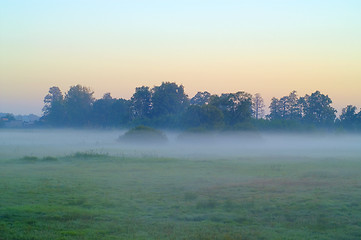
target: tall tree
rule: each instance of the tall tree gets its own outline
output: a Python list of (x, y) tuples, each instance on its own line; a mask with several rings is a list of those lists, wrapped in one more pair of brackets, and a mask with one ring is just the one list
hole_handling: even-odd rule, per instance
[(356, 114), (357, 107), (352, 105), (347, 105), (346, 107), (342, 109), (342, 112), (340, 116), (340, 120), (343, 122), (347, 123), (351, 123), (355, 121), (357, 117), (357, 112)]
[(320, 91), (315, 91), (315, 92), (300, 99), (301, 103), (302, 102), (304, 114), (304, 120), (307, 122), (312, 123), (318, 125), (328, 125), (333, 124), (336, 117), (336, 110), (331, 106), (332, 102), (331, 98), (328, 97), (328, 95), (325, 95), (319, 92)]
[(302, 116), (302, 106), (300, 102), (300, 98), (298, 96), (296, 91), (293, 91), (288, 95), (287, 100), (287, 119), (292, 120), (301, 120)]
[(67, 120), (67, 124), (73, 126), (83, 126), (89, 124), (90, 118), (91, 116), (92, 106), (94, 102), (93, 92), (88, 88), (80, 85), (71, 86), (65, 97), (65, 105)]
[(141, 87), (137, 87), (130, 101), (130, 117), (132, 120), (149, 118), (150, 116), (152, 105), (151, 96), (151, 92), (148, 87), (143, 86)]
[(103, 98), (97, 100), (93, 103), (92, 116), (92, 121), (94, 125), (105, 127), (114, 125), (111, 118), (113, 113), (112, 112), (112, 106), (115, 100), (115, 99), (112, 98), (110, 93), (105, 93), (107, 94), (104, 94)]
[(205, 91), (203, 92), (197, 92), (197, 94), (190, 100), (190, 104), (193, 105), (198, 105), (202, 106), (200, 105), (208, 104), (209, 102), (209, 98), (210, 100), (211, 94), (209, 92)]
[(113, 103), (111, 107), (111, 113), (112, 113), (110, 117), (112, 122), (114, 126), (123, 126), (129, 122), (130, 116), (129, 117), (130, 111), (129, 112), (130, 106), (130, 101), (125, 99), (119, 98), (121, 99), (116, 99)]
[(250, 120), (252, 115), (252, 95), (242, 91), (238, 91), (240, 92), (223, 94), (221, 96), (213, 95), (211, 96), (209, 104), (214, 106), (218, 108), (223, 112), (226, 124), (232, 125)]
[(280, 100), (274, 97), (273, 97), (270, 104), (269, 108), (270, 110), (270, 114), (266, 117), (272, 120), (282, 119), (283, 116), (282, 115), (281, 110), (279, 106), (280, 106)]
[(273, 120), (301, 120), (302, 116), (302, 106), (299, 98), (296, 91), (292, 91), (288, 96), (285, 96), (279, 99), (275, 98), (272, 98), (270, 106), (270, 113), (268, 117)]
[(351, 130), (357, 129), (361, 129), (361, 112), (360, 110), (357, 114), (357, 107), (352, 105), (349, 105), (342, 109), (342, 113), (340, 116), (340, 121), (343, 128)]
[(183, 116), (183, 123), (184, 127), (191, 128), (217, 129), (221, 128), (224, 124), (224, 116), (221, 110), (220, 111), (217, 107), (210, 105), (205, 105), (205, 104), (201, 106), (199, 105), (190, 105), (187, 109)]
[(49, 89), (49, 90), (48, 94), (44, 97), (44, 106), (42, 110), (43, 111), (43, 115), (42, 119), (48, 123), (54, 125), (62, 125), (64, 122), (65, 114), (64, 99), (63, 95), (61, 91), (58, 87), (54, 86)]
[(183, 85), (178, 85), (173, 82), (164, 82), (159, 86), (157, 86), (152, 89), (152, 102), (153, 106), (152, 111), (152, 117), (158, 117), (166, 115), (175, 115), (180, 114), (185, 111), (189, 104), (188, 96), (185, 94)]
[(264, 107), (265, 107), (263, 98), (262, 97), (259, 93), (256, 93), (254, 97), (252, 99), (252, 104), (253, 116), (255, 119), (259, 119), (264, 117), (264, 111), (265, 113)]

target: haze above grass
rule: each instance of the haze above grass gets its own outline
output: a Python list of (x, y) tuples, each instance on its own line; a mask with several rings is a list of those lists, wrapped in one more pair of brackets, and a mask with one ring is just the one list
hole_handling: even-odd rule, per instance
[(361, 159), (360, 136), (327, 134), (309, 135), (273, 134), (236, 134), (182, 135), (178, 133), (167, 133), (169, 143), (162, 145), (125, 145), (117, 140), (124, 131), (69, 130), (2, 130), (0, 134), (0, 239), (356, 239), (360, 239), (361, 226), (360, 221), (361, 205), (358, 200), (361, 193)]
[(84, 152), (88, 151), (107, 154), (117, 156), (138, 156), (183, 157), (212, 157), (263, 156), (286, 156), (311, 157), (313, 156), (326, 157), (361, 156), (361, 135), (355, 134), (329, 134), (325, 133), (303, 134), (296, 134), (286, 133), (282, 134), (268, 133), (249, 133), (245, 132), (231, 133), (207, 133), (193, 134), (174, 132), (165, 132), (169, 141), (165, 143), (147, 145), (143, 144), (120, 142), (118, 141), (119, 137), (125, 133), (125, 130), (88, 130), (54, 129), (50, 130), (28, 129), (8, 130), (2, 129), (0, 136), (0, 156), (8, 158), (15, 157), (21, 157), (25, 155), (42, 157), (49, 155), (62, 156), (72, 154), (79, 151)]

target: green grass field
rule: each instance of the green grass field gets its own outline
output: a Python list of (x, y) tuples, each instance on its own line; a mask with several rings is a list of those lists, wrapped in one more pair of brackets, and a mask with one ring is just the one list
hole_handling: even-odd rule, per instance
[(196, 159), (140, 157), (118, 157), (89, 153), (78, 153), (73, 155), (58, 157), (29, 157), (0, 159), (0, 239), (196, 239), (361, 239), (361, 162), (359, 157), (337, 158), (258, 157), (219, 159)]

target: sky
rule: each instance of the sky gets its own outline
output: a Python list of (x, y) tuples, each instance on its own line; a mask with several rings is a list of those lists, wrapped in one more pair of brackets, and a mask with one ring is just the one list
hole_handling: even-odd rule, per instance
[(242, 91), (262, 94), (268, 107), (271, 97), (281, 98), (295, 89), (301, 97), (318, 90), (332, 98), (334, 107), (339, 110), (349, 104), (361, 107), (361, 0), (258, 0), (240, 1), (224, 0), (220, 1), (210, 0), (156, 1), (142, 0), (120, 1), (110, 0), (0, 0), (0, 112), (9, 112), (17, 114), (41, 113), (44, 97), (51, 86), (58, 86), (64, 93), (72, 86), (79, 84), (89, 87), (95, 92), (95, 97), (99, 98), (108, 91), (113, 97), (130, 99), (136, 88), (144, 85), (152, 87), (168, 81), (184, 85), (186, 93), (191, 97), (198, 91), (208, 91), (213, 94)]

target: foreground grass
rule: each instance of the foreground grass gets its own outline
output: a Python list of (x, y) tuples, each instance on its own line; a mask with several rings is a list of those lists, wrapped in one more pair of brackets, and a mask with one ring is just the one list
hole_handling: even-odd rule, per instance
[(87, 153), (78, 153), (71, 156), (38, 158), (31, 156), (11, 160), (5, 159), (0, 160), (0, 239), (251, 239), (361, 239), (361, 159), (355, 158), (342, 159), (266, 158), (197, 160), (157, 158), (129, 158)]

